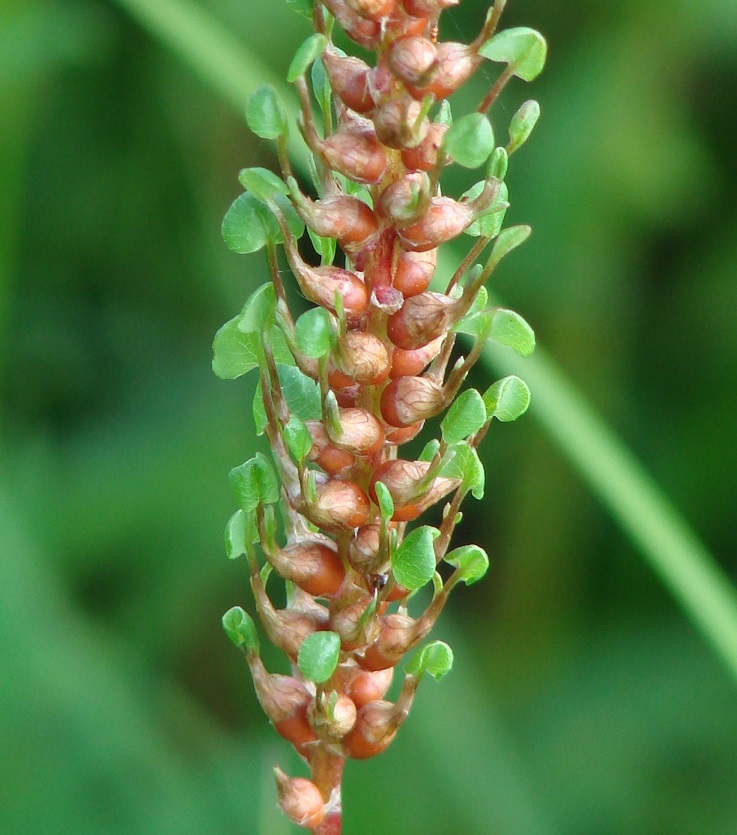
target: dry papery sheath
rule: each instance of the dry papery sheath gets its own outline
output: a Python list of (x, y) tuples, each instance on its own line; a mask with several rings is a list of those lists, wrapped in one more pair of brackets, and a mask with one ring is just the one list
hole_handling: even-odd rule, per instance
[[(439, 18), (460, 0), (284, 0), (309, 21), (313, 31), (298, 50), (287, 73), (300, 107), (289, 114), (276, 90), (266, 85), (251, 95), (246, 116), (256, 136), (274, 142), (279, 171), (246, 167), (238, 177), (244, 190), (225, 215), (222, 234), (229, 247), (242, 255), (264, 250), (270, 277), (215, 336), (213, 369), (219, 377), (232, 380), (256, 369), (259, 379), (253, 409), (257, 432), (265, 435), (272, 457), (259, 453), (229, 473), (239, 507), (226, 526), (226, 552), (231, 559), (245, 556), (260, 627), (237, 605), (222, 617), (226, 633), (245, 655), (259, 701), (278, 734), (291, 743), (308, 768), (309, 776), (289, 776), (275, 767), (279, 805), (295, 824), (323, 835), (342, 831), (341, 781), (345, 760), (373, 757), (390, 745), (408, 714), (423, 674), (440, 679), (452, 668), (452, 651), (443, 641), (425, 643), (455, 584), (477, 582), (488, 568), (488, 555), (478, 546), (451, 547), (465, 495), (483, 498), (484, 471), (476, 450), (494, 418), (507, 423), (526, 411), (530, 392), (518, 377), (501, 378), (483, 393), (462, 384), (489, 340), (527, 356), (535, 345), (531, 328), (515, 311), (489, 306), (485, 285), (503, 257), (529, 237), (529, 226), (502, 227), (509, 197), (505, 181), (509, 158), (527, 141), (540, 113), (536, 101), (525, 101), (507, 122), (502, 143), (487, 114), (509, 82), (532, 81), (543, 68), (547, 49), (541, 34), (524, 27), (500, 29), (504, 0), (492, 5), (476, 38), (469, 44), (438, 40)], [(490, 83), (473, 112), (453, 115), (446, 98), (467, 83), (482, 65)], [(454, 165), (476, 172), (476, 183), (463, 194), (443, 193), (445, 169)], [(285, 653), (289, 674), (270, 672), (261, 660), (259, 633)], [(293, 172), (288, 153), (290, 133), (310, 151), (310, 171)], [(286, 606), (278, 608), (269, 596), (274, 574), (286, 582)], [(361, 47), (361, 58), (338, 47), (351, 41)], [(448, 245), (455, 257), (438, 261), (438, 249)], [(460, 263), (444, 276), (437, 264)], [(431, 591), (412, 600), (424, 585)]]

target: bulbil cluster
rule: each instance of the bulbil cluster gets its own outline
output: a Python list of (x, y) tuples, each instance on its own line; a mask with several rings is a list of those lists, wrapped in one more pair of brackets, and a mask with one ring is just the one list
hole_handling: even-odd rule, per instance
[[(442, 677), (452, 666), (452, 652), (444, 642), (428, 643), (409, 659), (394, 697), (387, 699), (396, 666), (424, 642), (455, 585), (480, 580), (489, 564), (479, 546), (450, 547), (465, 495), (483, 496), (484, 472), (476, 450), (493, 420), (512, 421), (526, 410), (530, 392), (517, 376), (498, 380), (484, 394), (461, 385), (489, 339), (526, 355), (535, 347), (530, 326), (514, 311), (490, 307), (484, 285), (502, 258), (529, 237), (529, 226), (501, 228), (509, 198), (504, 179), (510, 155), (526, 141), (540, 113), (536, 101), (525, 102), (510, 120), (508, 141), (498, 145), (487, 112), (512, 76), (531, 81), (543, 67), (546, 43), (534, 29), (497, 30), (505, 2), (497, 0), (472, 44), (438, 41), (438, 16), (456, 0), (287, 0), (310, 19), (315, 30), (297, 52), (287, 75), (301, 101), (297, 124), (311, 157), (312, 189), (300, 185), (289, 160), (290, 117), (273, 87), (262, 87), (249, 99), (248, 123), (256, 135), (276, 142), (281, 176), (262, 168), (245, 169), (238, 177), (245, 190), (224, 217), (223, 236), (230, 247), (241, 254), (265, 249), (271, 279), (249, 298), (240, 314), (223, 326), (215, 337), (213, 369), (229, 380), (258, 367), (261, 379), (253, 406), (256, 428), (268, 438), (274, 465), (260, 453), (229, 474), (240, 506), (225, 531), (228, 557), (246, 556), (256, 608), (264, 635), (290, 658), (291, 675), (271, 674), (262, 663), (255, 621), (238, 606), (222, 618), (227, 634), (244, 651), (260, 703), (278, 733), (291, 743), (311, 769), (310, 780), (274, 770), (281, 807), (293, 822), (319, 833), (340, 832), (342, 770), (346, 759), (367, 759), (386, 749), (408, 714), (421, 676)], [(485, 62), (499, 73), (477, 111), (454, 120), (446, 100)], [(474, 241), (465, 259), (445, 281), (445, 292), (432, 288), (440, 247), (465, 233)], [(476, 185), (458, 198), (441, 194), (441, 174), (451, 164), (484, 171)], [(419, 456), (407, 456), (402, 447), (418, 435), (427, 421), (442, 414), (439, 438), (428, 442)], [(282, 277), (284, 260), (302, 295), (315, 306), (294, 319)], [(372, 63), (344, 53), (334, 42), (337, 27), (376, 58)], [(266, 588), (271, 572), (287, 581), (287, 607), (275, 608)], [(413, 593), (432, 583), (431, 601), (411, 616)], [(320, 261), (316, 265), (297, 244), (306, 230)], [(439, 504), (438, 526), (411, 524)], [(458, 351), (457, 334), (471, 336), (470, 347)]]

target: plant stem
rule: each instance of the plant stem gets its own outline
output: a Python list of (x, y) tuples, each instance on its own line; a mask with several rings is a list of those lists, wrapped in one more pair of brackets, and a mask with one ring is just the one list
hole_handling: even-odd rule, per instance
[(341, 789), (345, 758), (331, 753), (321, 744), (316, 749), (310, 760), (312, 781), (317, 786), (326, 802), (331, 801), (336, 805), (328, 814), (319, 826), (312, 831), (317, 835), (340, 835), (342, 827), (342, 812)]

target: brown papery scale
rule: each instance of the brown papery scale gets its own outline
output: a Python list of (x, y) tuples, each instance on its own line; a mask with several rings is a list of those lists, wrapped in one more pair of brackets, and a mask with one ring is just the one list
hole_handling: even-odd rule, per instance
[(407, 299), (401, 309), (389, 318), (387, 325), (387, 335), (395, 346), (408, 350), (425, 346), (447, 333), (449, 329), (462, 315), (468, 305), (461, 299), (457, 299), (438, 293), (428, 291)]
[(352, 129), (346, 128), (338, 131), (320, 143), (320, 150), (330, 168), (360, 183), (374, 184), (380, 181), (387, 167), (387, 156), (373, 129), (364, 128)]
[(345, 106), (359, 113), (366, 113), (374, 109), (375, 105), (369, 86), (369, 81), (371, 70), (368, 64), (356, 57), (338, 55), (331, 49), (326, 49), (322, 56), (322, 61), (329, 79), (334, 94), (338, 96)]
[(390, 373), (390, 377), (394, 379), (405, 376), (418, 376), (438, 354), (445, 340), (445, 336), (441, 336), (422, 347), (414, 349), (404, 349), (396, 347), (392, 353), (392, 365)]
[(316, 502), (304, 502), (303, 514), (318, 527), (331, 532), (343, 532), (350, 531), (365, 524), (368, 520), (370, 509), (370, 502), (364, 491), (357, 485), (350, 481), (333, 479), (317, 488)]
[(387, 378), (390, 367), (390, 361), (389, 352), (383, 341), (376, 335), (360, 331), (349, 331), (338, 340), (335, 354), (333, 358), (338, 370), (344, 373), (351, 384), (356, 383), (364, 385), (376, 385)]
[(417, 17), (426, 17), (433, 16), (445, 9), (450, 8), (459, 4), (460, 0), (402, 0), (402, 4), (406, 12), (410, 15)]
[(348, 6), (346, 0), (322, 0), (322, 2), (348, 36), (355, 42), (367, 50), (371, 50), (375, 47), (381, 36), (381, 26), (380, 22), (363, 17)]
[(432, 249), (422, 252), (411, 252), (401, 251), (398, 256), (392, 285), (406, 298), (417, 295), (425, 291), (429, 285), (435, 272), (437, 260), (437, 249)]
[(431, 79), (428, 83), (418, 85), (406, 84), (408, 90), (416, 99), (421, 99), (430, 94), (437, 100), (446, 98), (454, 92), (471, 77), (482, 62), (475, 49), (465, 44), (454, 42), (441, 42), (437, 46), (435, 69)]
[(374, 112), (372, 117), (378, 139), (386, 146), (393, 149), (402, 149), (413, 148), (420, 144), (427, 134), (430, 122), (427, 118), (421, 118), (422, 107), (420, 102), (407, 95), (400, 95), (384, 103)]
[(305, 778), (290, 778), (276, 766), (274, 771), (277, 788), (278, 803), (287, 817), (295, 824), (313, 830), (322, 823), (326, 815), (326, 805), (318, 787), (311, 781)]
[(381, 214), (390, 220), (397, 229), (417, 223), (425, 215), (430, 203), (430, 182), (427, 174), (420, 172), (413, 172), (396, 181), (386, 188), (380, 198), (378, 208)]
[(345, 574), (341, 560), (335, 550), (319, 541), (299, 543), (283, 549), (265, 549), (266, 557), (275, 570), (283, 577), (290, 580), (311, 595), (329, 597), (335, 594), (342, 584)]
[(384, 430), (380, 421), (369, 411), (355, 408), (339, 409), (339, 420), (342, 432), (332, 432), (331, 439), (336, 446), (347, 451), (356, 456), (369, 456), (374, 454), (381, 448), (384, 438)]
[(378, 21), (394, 12), (397, 4), (397, 0), (345, 0), (347, 6), (354, 10), (360, 16), (368, 19)]
[(395, 511), (391, 521), (400, 522), (411, 521), (458, 486), (458, 480), (438, 477), (432, 480), (429, 487), (420, 491), (418, 485), (428, 474), (431, 465), (427, 462), (397, 459), (385, 462), (376, 469), (370, 482), (369, 493), (373, 501), (378, 502), (376, 492), (376, 482), (381, 481), (387, 488), (392, 496)]
[(378, 231), (378, 222), (372, 210), (362, 201), (350, 196), (340, 195), (314, 201), (299, 193), (293, 194), (293, 202), (298, 213), (309, 228), (319, 236), (336, 238), (345, 251), (349, 252), (368, 246)]
[(415, 148), (405, 149), (401, 153), (403, 163), (407, 169), (412, 170), (432, 171), (437, 164), (438, 154), (445, 134), (449, 127), (442, 123), (431, 123), (428, 127), (427, 135)]
[(423, 377), (400, 377), (390, 382), (383, 391), (380, 402), (382, 415), (385, 421), (392, 426), (401, 427), (408, 426), (422, 420), (426, 420), (436, 415), (446, 407), (446, 396), (442, 386), (430, 379)]
[(405, 83), (420, 86), (430, 81), (436, 64), (437, 54), (436, 45), (426, 37), (408, 35), (396, 39), (389, 50), (389, 64), (395, 75)]

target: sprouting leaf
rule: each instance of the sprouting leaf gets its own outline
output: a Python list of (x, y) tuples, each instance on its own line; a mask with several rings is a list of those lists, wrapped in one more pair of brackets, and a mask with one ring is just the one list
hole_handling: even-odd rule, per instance
[[(476, 237), (480, 236), (491, 239), (497, 236), (501, 229), (507, 209), (508, 195), (508, 188), (506, 183), (502, 182), (495, 198), (489, 207), (485, 210), (468, 226), (463, 230), (466, 234)], [(485, 186), (483, 180), (470, 188), (463, 196), (471, 200), (479, 196)]]
[(255, 625), (251, 617), (239, 606), (235, 606), (228, 610), (222, 617), (222, 624), (225, 631), (232, 642), (237, 646), (244, 646), (251, 652), (258, 655), (259, 649), (259, 640)]
[(418, 589), (431, 580), (435, 570), (436, 563), (433, 542), (439, 535), (439, 531), (435, 528), (426, 525), (417, 528), (408, 533), (397, 549), (392, 552), (390, 560), (394, 576), (399, 584), (410, 590)]
[(460, 480), (464, 490), (470, 490), (475, 499), (479, 500), (483, 497), (485, 485), (485, 471), (475, 448), (464, 442), (459, 442), (448, 448), (446, 461), (438, 472), (438, 476)]
[(305, 424), (297, 415), (292, 414), (287, 424), (284, 428), (284, 436), (289, 450), (297, 461), (302, 464), (312, 449), (313, 442), (310, 433)]
[(510, 155), (521, 147), (527, 140), (531, 134), (540, 116), (540, 107), (538, 102), (534, 100), (530, 100), (523, 103), (510, 120), (509, 131), (510, 140), (506, 150)]
[(501, 308), (494, 311), (489, 337), (493, 342), (512, 348), (525, 358), (533, 352), (535, 345), (535, 337), (534, 332), (528, 323), (517, 313), (511, 310)]
[(335, 239), (318, 235), (313, 230), (308, 228), (308, 234), (313, 247), (320, 257), (321, 266), (332, 265), (335, 259), (337, 248), (337, 243)]
[(376, 481), (374, 488), (376, 493), (378, 504), (382, 517), (387, 520), (391, 520), (394, 514), (395, 510), (393, 498), (389, 490), (384, 483), (380, 481)]
[[(506, 149), (501, 147), (496, 147), (490, 157), (486, 173), (488, 178), (494, 178), (502, 181), (505, 179), (508, 169), (509, 156)], [(506, 200), (508, 196), (506, 193), (504, 199)]]
[(487, 419), (490, 420), (495, 417), (502, 422), (509, 422), (515, 420), (527, 411), (531, 397), (530, 391), (526, 383), (517, 376), (512, 375), (496, 381), (484, 394), (483, 398), (487, 411)]
[(325, 682), (331, 677), (337, 666), (340, 654), (341, 640), (337, 633), (330, 631), (319, 631), (307, 636), (300, 646), (297, 661), (300, 672), (306, 679), (318, 684)]
[(452, 668), (454, 659), (453, 652), (449, 645), (441, 641), (433, 641), (420, 649), (410, 660), (405, 669), (405, 673), (419, 678), (426, 672), (437, 681), (441, 680)]
[(449, 127), (453, 125), (453, 120), (450, 102), (446, 99), (442, 99), (438, 112), (435, 118), (435, 122), (445, 125)]
[[(319, 388), (315, 381), (305, 375), (297, 367), (278, 364), (277, 369), (283, 395), (291, 414), (296, 414), (302, 421), (321, 419), (321, 402)], [(261, 435), (267, 422), (260, 386), (256, 391), (253, 404), (254, 419), (257, 432)]]
[(529, 237), (531, 233), (531, 227), (524, 225), (519, 225), (506, 228), (500, 232), (490, 254), (487, 264), (487, 268), (495, 266), (507, 255), (526, 241)]
[(467, 168), (476, 168), (484, 164), (494, 148), (494, 136), (491, 124), (486, 116), (481, 113), (470, 113), (455, 121), (445, 134), (443, 141), (443, 148), (453, 159), (458, 164)]
[(295, 340), (300, 351), (312, 358), (319, 358), (323, 356), (330, 350), (332, 330), (330, 316), (323, 308), (317, 307), (309, 310), (302, 314), (298, 319), (295, 326)]
[(468, 389), (457, 397), (446, 414), (441, 423), (442, 436), (445, 443), (451, 445), (463, 440), (478, 431), (487, 421), (487, 411), (480, 393), (474, 389)]
[(438, 439), (432, 439), (426, 443), (426, 444), (419, 456), (417, 460), (428, 463), (432, 461), (439, 449), (440, 443)]
[(327, 42), (323, 35), (316, 33), (306, 39), (297, 50), (291, 63), (287, 73), (287, 80), (291, 83), (301, 76), (305, 74), (310, 65), (314, 61), (323, 53)]
[(249, 98), (246, 113), (247, 123), (252, 132), (261, 138), (274, 141), (280, 137), (286, 137), (288, 130), (288, 120), (286, 110), (281, 100), (272, 85), (265, 84), (257, 89)]
[(480, 580), (487, 572), (489, 565), (489, 558), (485, 551), (477, 545), (466, 545), (455, 549), (445, 556), (445, 561), (459, 570), (464, 583), (468, 586)]
[(259, 541), (258, 532), (252, 514), (247, 513), (240, 508), (232, 515), (227, 524), (225, 532), (225, 538), (226, 554), (229, 560), (235, 559), (247, 553), (247, 546)]
[(232, 250), (240, 254), (247, 254), (259, 251), (270, 241), (277, 242), (281, 240), (279, 228), (275, 218), (268, 208), (253, 195), (249, 193), (245, 193), (238, 196), (226, 213), (221, 228), (222, 236), (227, 246)]
[(278, 502), (280, 497), (279, 482), (273, 468), (263, 453), (257, 453), (254, 457), (229, 472), (229, 480), (242, 509), (247, 512), (256, 510), (259, 504), (273, 504)]
[(534, 80), (540, 73), (544, 67), (547, 53), (547, 44), (541, 33), (527, 27), (514, 27), (497, 33), (480, 47), (478, 54), (492, 61), (507, 63), (514, 75), (528, 82)]
[(267, 282), (254, 291), (246, 302), (238, 320), (238, 329), (244, 333), (261, 334), (264, 330), (273, 326), (275, 320), (277, 300), (274, 286), (271, 282)]
[(288, 6), (294, 10), (294, 11), (312, 21), (314, 4), (313, 0), (286, 0)]

